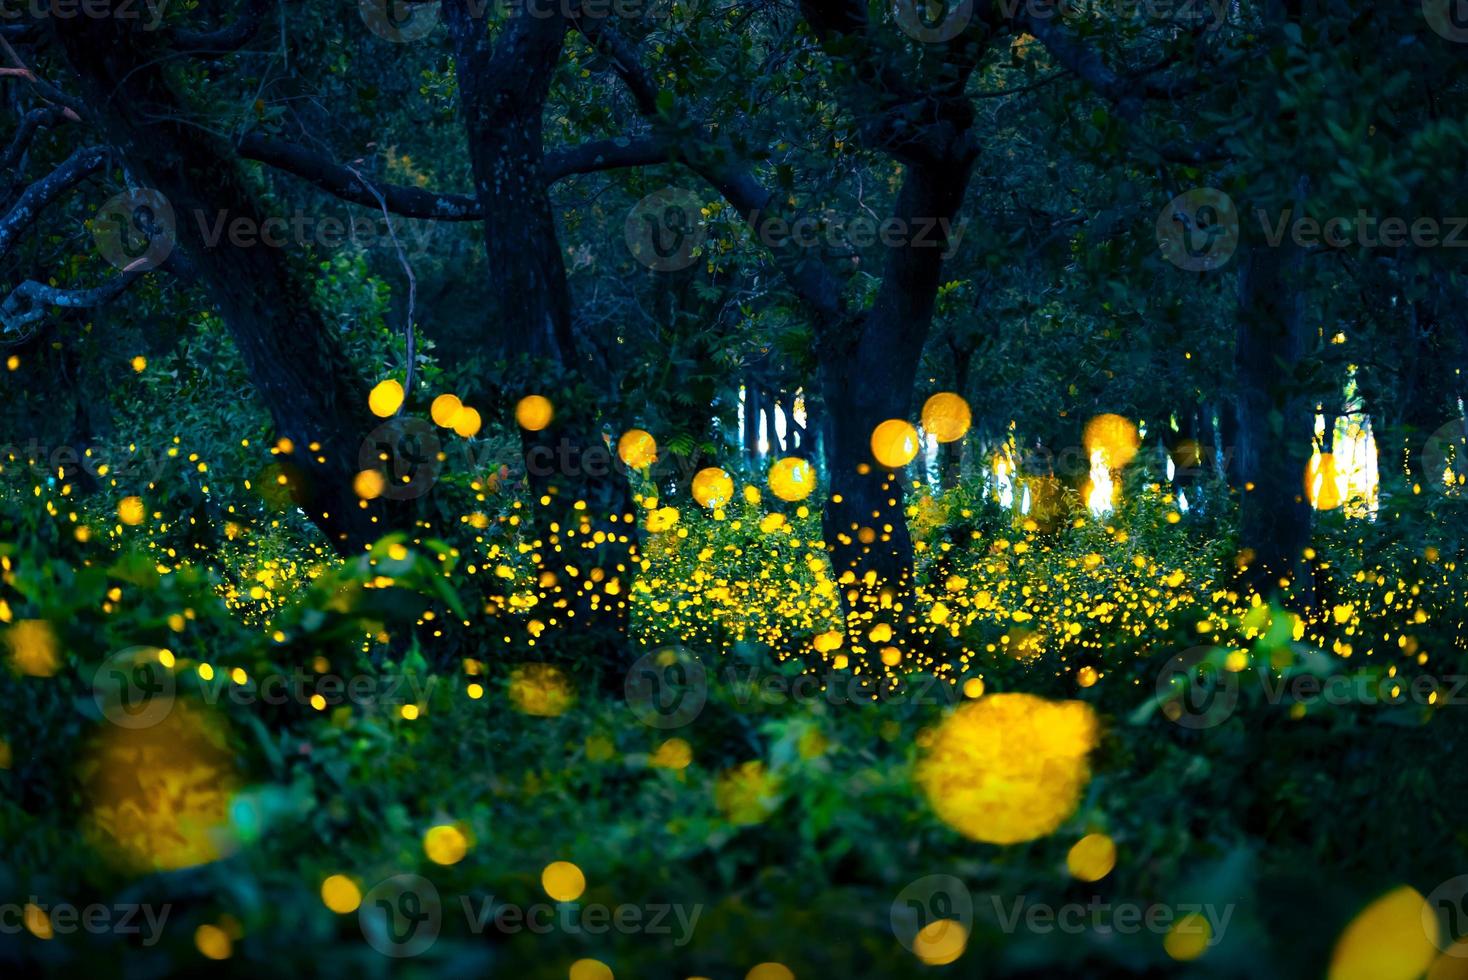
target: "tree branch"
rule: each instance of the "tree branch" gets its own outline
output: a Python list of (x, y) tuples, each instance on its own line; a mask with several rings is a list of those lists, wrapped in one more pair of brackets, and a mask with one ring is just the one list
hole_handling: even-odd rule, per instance
[[(351, 169), (297, 144), (270, 139), (256, 133), (249, 133), (240, 139), (237, 148), (241, 157), (261, 162), (299, 177), (338, 198), (373, 208), (379, 207), (379, 198)], [(472, 221), (483, 217), (475, 198), (454, 194), (440, 194), (418, 188), (386, 184), (374, 184), (392, 213), (405, 217), (452, 221)]]
[(15, 288), (0, 305), (0, 329), (17, 330), (44, 317), (49, 307), (88, 308), (100, 305), (115, 298), (124, 292), (146, 273), (141, 271), (120, 273), (100, 286), (83, 289), (66, 289), (48, 285), (29, 279)]
[(77, 150), (51, 173), (27, 187), (6, 216), (0, 220), (0, 258), (8, 253), (22, 232), (30, 226), (42, 210), (79, 182), (101, 169), (107, 158), (108, 150), (103, 147), (85, 147)]
[(548, 185), (570, 175), (672, 162), (676, 162), (681, 156), (676, 141), (650, 136), (635, 139), (617, 138), (592, 141), (575, 146), (556, 148), (546, 152), (543, 170)]
[(44, 127), (54, 126), (66, 118), (64, 109), (55, 105), (31, 110), (23, 118), (14, 137), (0, 160), (0, 174), (15, 170), (38, 130)]

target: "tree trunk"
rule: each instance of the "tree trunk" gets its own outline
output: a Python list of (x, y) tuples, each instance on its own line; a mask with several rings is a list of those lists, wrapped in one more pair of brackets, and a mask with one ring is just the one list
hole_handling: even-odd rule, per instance
[[(821, 382), (828, 419), (827, 457), (829, 465), (830, 493), (823, 518), (825, 539), (842, 594), (854, 654), (868, 658), (884, 645), (879, 641), (868, 642), (873, 622), (890, 627), (895, 638), (905, 633), (913, 618), (911, 598), (913, 551), (904, 511), (904, 474), (890, 471), (873, 460), (870, 443), (874, 428), (889, 418), (909, 419), (917, 369), (929, 328), (941, 276), (944, 241), (938, 247), (902, 246), (889, 250), (882, 282), (872, 308), (853, 325), (848, 342), (822, 349)], [(909, 166), (894, 213), (911, 226), (915, 217), (950, 218), (960, 209), (970, 165), (967, 160)]]
[[(482, 350), (510, 360), (526, 371), (526, 392), (546, 373), (534, 360), (555, 362), (568, 391), (584, 368), (571, 325), (569, 291), (544, 175), (542, 114), (567, 27), (562, 18), (513, 15), (491, 35), (487, 15), (492, 9), (459, 0), (444, 3), (443, 14), (453, 45), (459, 92), (476, 192), (483, 211), (490, 299), (481, 334)], [(608, 687), (621, 688), (620, 670), (630, 648), (625, 637), (637, 539), (634, 505), (625, 472), (610, 461), (596, 432), (595, 408), (568, 402), (556, 405), (555, 421), (541, 432), (522, 432), (521, 441), (532, 498), (545, 613), (538, 617), (550, 631), (538, 642), (564, 659), (585, 656), (610, 668), (602, 677)]]
[[(959, 485), (962, 474), (962, 459), (964, 440), (957, 440), (939, 445), (938, 465), (940, 489), (944, 491), (952, 490)], [(967, 397), (973, 357), (973, 347), (950, 342), (949, 348), (953, 358), (954, 374), (954, 391), (961, 396)]]
[(280, 456), (280, 470), (294, 504), (299, 505), (337, 551), (350, 557), (393, 528), (412, 526), (408, 503), (386, 498), (363, 503), (354, 493), (353, 478), (363, 466), (363, 445), (371, 462), (372, 433), (378, 422), (367, 413), (367, 387), (350, 366), (330, 327), (313, 306), (308, 285), (290, 257), (279, 248), (234, 241), (229, 233), (208, 244), (200, 227), (219, 213), (261, 229), (265, 218), (242, 178), (232, 153), (202, 129), (184, 122), (190, 115), (164, 78), (157, 34), (144, 34), (136, 21), (120, 17), (97, 20), (56, 20), (56, 34), (83, 88), (93, 121), (106, 128), (110, 140), (123, 151), (131, 173), (167, 199), (175, 217), (177, 241), (204, 283), (237, 344), (253, 384), (270, 413), (279, 436), (289, 440), (294, 451)]
[(1305, 327), (1302, 256), (1298, 248), (1287, 243), (1271, 248), (1255, 243), (1243, 256), (1238, 289), (1238, 331), (1235, 363), (1239, 389), (1237, 401), (1237, 454), (1241, 487), (1239, 524), (1241, 580), (1266, 595), (1280, 591), (1280, 580), (1287, 580), (1296, 598), (1309, 605), (1311, 580), (1303, 555), (1310, 542), (1313, 511), (1306, 497), (1305, 474), (1312, 453), (1313, 403), (1292, 373), (1304, 355), (1307, 331)]

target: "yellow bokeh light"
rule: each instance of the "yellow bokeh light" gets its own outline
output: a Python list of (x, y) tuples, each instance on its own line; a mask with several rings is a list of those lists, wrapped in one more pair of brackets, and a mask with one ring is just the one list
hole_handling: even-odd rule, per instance
[(1316, 453), (1307, 464), (1304, 482), (1307, 498), (1316, 510), (1332, 510), (1341, 506), (1345, 498), (1343, 490), (1344, 482), (1338, 470), (1334, 455), (1330, 453)]
[(753, 967), (746, 973), (745, 980), (794, 980), (795, 974), (783, 964), (776, 962), (763, 962)]
[(544, 868), (541, 875), (541, 884), (547, 895), (558, 902), (573, 902), (585, 892), (586, 881), (583, 873), (579, 867), (573, 863), (565, 861), (557, 861), (551, 863)]
[(378, 383), (369, 393), (368, 404), (373, 414), (379, 417), (386, 418), (395, 414), (403, 404), (405, 395), (402, 385), (396, 379), (387, 379)]
[(354, 493), (362, 500), (373, 500), (380, 496), (385, 488), (385, 479), (382, 473), (376, 470), (363, 470), (358, 473), (354, 479), (353, 484)]
[(554, 665), (534, 663), (519, 666), (511, 670), (508, 692), (512, 706), (523, 714), (542, 717), (555, 717), (565, 712), (575, 700), (574, 691), (564, 673)]
[(42, 620), (19, 620), (6, 630), (4, 638), (10, 653), (12, 667), (20, 674), (36, 677), (52, 677), (59, 671), (60, 661), (55, 634), (49, 622)]
[(972, 839), (1001, 844), (1031, 840), (1054, 832), (1075, 810), (1090, 776), (1088, 755), (1097, 742), (1099, 724), (1092, 706), (1078, 701), (1057, 702), (1022, 693), (999, 693), (962, 704), (934, 730), (929, 748), (918, 764), (915, 777), (939, 818)]
[(1428, 925), (1437, 926), (1436, 910), (1430, 908), (1421, 894), (1410, 886), (1401, 886), (1376, 899), (1355, 916), (1339, 937), (1333, 951), (1327, 980), (1408, 980), (1421, 976), (1428, 968), (1437, 954), (1439, 936), (1429, 932)]
[(722, 468), (711, 467), (702, 469), (695, 474), (691, 487), (692, 495), (699, 504), (708, 509), (721, 507), (729, 503), (733, 496), (734, 486), (731, 477)]
[[(796, 502), (806, 499), (815, 490), (815, 478), (813, 469), (808, 461), (795, 457), (786, 457), (772, 465), (768, 473), (768, 483), (772, 492), (780, 499), (789, 502)], [(758, 503), (757, 492), (751, 503)]]
[(645, 469), (657, 461), (657, 444), (655, 438), (646, 430), (634, 428), (626, 431), (617, 442), (617, 453), (623, 463), (633, 469)]
[(145, 508), (142, 499), (137, 496), (127, 496), (120, 501), (117, 509), (119, 520), (126, 525), (135, 526), (141, 524), (146, 516)]
[(949, 443), (961, 439), (969, 430), (972, 420), (971, 410), (966, 400), (954, 392), (940, 392), (932, 396), (924, 403), (920, 417), (923, 429), (941, 443)]
[(569, 980), (614, 980), (614, 974), (608, 965), (598, 960), (586, 958), (575, 961), (569, 969)]
[(44, 940), (51, 940), (54, 935), (52, 924), (46, 912), (35, 904), (28, 903), (24, 906), (22, 920), (27, 931), (37, 938)]
[(445, 824), (432, 827), (424, 834), (423, 845), (426, 856), (435, 863), (441, 865), (451, 865), (459, 862), (466, 856), (469, 845), (468, 838), (458, 826)]
[(937, 919), (924, 926), (914, 937), (911, 951), (924, 963), (931, 966), (940, 966), (954, 962), (964, 953), (968, 939), (968, 931), (960, 922), (950, 919)]
[(889, 419), (879, 424), (873, 431), (870, 442), (870, 446), (873, 457), (883, 466), (894, 470), (905, 466), (915, 458), (920, 448), (920, 443), (917, 431), (908, 421), (900, 419)]
[(140, 728), (104, 727), (87, 746), (78, 765), (78, 776), (89, 805), (83, 826), (85, 837), (110, 861), (124, 870), (141, 873), (180, 869), (218, 860), (229, 855), (239, 846), (229, 811), (239, 784), (235, 757), (220, 715), (179, 699), (156, 725)]
[(210, 924), (202, 924), (195, 931), (195, 946), (202, 955), (211, 960), (221, 961), (229, 958), (232, 954), (232, 941), (228, 933), (218, 926)]
[(323, 903), (330, 910), (338, 914), (349, 914), (357, 910), (360, 905), (362, 896), (359, 888), (356, 883), (346, 876), (338, 874), (330, 876), (323, 881), (320, 892)]
[(527, 431), (536, 432), (544, 430), (554, 418), (554, 407), (549, 399), (541, 395), (529, 395), (524, 397), (517, 403), (515, 414), (517, 423)]
[(458, 416), (463, 407), (462, 403), (458, 397), (452, 394), (445, 393), (436, 397), (430, 405), (430, 415), (435, 424), (445, 428), (454, 428)]
[(1116, 847), (1111, 838), (1105, 834), (1091, 833), (1080, 839), (1070, 850), (1067, 855), (1067, 867), (1071, 875), (1078, 880), (1088, 882), (1099, 881), (1111, 872), (1116, 862)]
[(474, 436), (480, 431), (482, 424), (480, 413), (474, 408), (463, 405), (455, 415), (452, 425), (453, 430), (461, 437), (470, 438)]
[(1212, 938), (1212, 930), (1207, 918), (1198, 913), (1189, 913), (1178, 919), (1171, 927), (1163, 939), (1164, 950), (1172, 959), (1182, 962), (1193, 961), (1204, 954)]
[(1088, 421), (1083, 432), (1083, 444), (1088, 456), (1099, 451), (1104, 454), (1104, 464), (1114, 469), (1122, 468), (1134, 459), (1140, 447), (1139, 427), (1127, 418), (1114, 414), (1100, 414)]

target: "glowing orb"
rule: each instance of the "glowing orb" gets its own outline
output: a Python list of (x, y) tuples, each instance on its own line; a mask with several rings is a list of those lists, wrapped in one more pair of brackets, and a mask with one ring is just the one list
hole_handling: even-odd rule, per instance
[(916, 429), (907, 421), (899, 419), (889, 419), (879, 424), (873, 431), (870, 442), (873, 457), (881, 464), (889, 469), (898, 469), (912, 461), (917, 455), (920, 443)]
[(776, 462), (770, 469), (768, 475), (768, 483), (772, 492), (783, 501), (796, 502), (806, 499), (814, 491), (815, 485), (814, 473), (808, 461), (794, 457), (787, 457)]
[(940, 392), (930, 397), (923, 406), (920, 417), (923, 429), (941, 443), (954, 442), (963, 437), (970, 428), (972, 418), (970, 406), (960, 395), (950, 392)]

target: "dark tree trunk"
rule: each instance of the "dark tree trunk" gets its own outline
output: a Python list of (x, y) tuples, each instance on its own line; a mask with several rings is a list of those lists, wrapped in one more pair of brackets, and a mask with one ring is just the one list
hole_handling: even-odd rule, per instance
[[(940, 490), (948, 491), (958, 486), (962, 475), (962, 458), (965, 439), (940, 444), (938, 457), (939, 481)], [(949, 347), (953, 359), (954, 377), (954, 391), (963, 397), (967, 397), (974, 350), (971, 346), (957, 344), (950, 342)]]
[(751, 372), (746, 372), (744, 386), (744, 414), (742, 428), (743, 450), (748, 464), (752, 470), (757, 466), (760, 456), (758, 445), (760, 428), (760, 416), (762, 401), (760, 395), (760, 387)]
[(1305, 325), (1302, 256), (1298, 248), (1288, 244), (1270, 248), (1257, 243), (1243, 254), (1239, 282), (1238, 334), (1235, 365), (1239, 388), (1237, 399), (1237, 454), (1240, 480), (1240, 544), (1243, 581), (1265, 594), (1278, 592), (1282, 578), (1289, 581), (1295, 597), (1309, 604), (1311, 580), (1304, 555), (1310, 541), (1313, 513), (1305, 492), (1305, 474), (1312, 453), (1313, 403), (1293, 373), (1304, 354), (1308, 330)]
[(186, 123), (189, 113), (164, 79), (157, 34), (144, 34), (136, 21), (123, 18), (56, 20), (56, 35), (81, 83), (94, 120), (122, 151), (132, 174), (167, 198), (176, 218), (177, 240), (219, 310), (238, 347), (255, 388), (270, 413), (279, 436), (289, 439), (295, 450), (280, 460), (292, 497), (340, 554), (351, 556), (391, 529), (412, 525), (407, 503), (381, 498), (364, 505), (354, 493), (353, 480), (361, 466), (363, 446), (378, 423), (367, 411), (367, 385), (353, 372), (330, 327), (313, 306), (308, 285), (288, 254), (277, 248), (237, 243), (224, 234), (213, 244), (206, 243), (199, 220), (222, 213), (262, 228), (265, 218), (239, 172), (232, 153), (202, 129)]
[[(566, 24), (560, 17), (529, 16), (516, 9), (494, 34), (489, 31), (488, 8), (461, 0), (445, 2), (442, 13), (451, 37), (476, 195), (483, 212), (490, 287), (480, 349), (534, 371), (534, 360), (555, 362), (564, 378), (575, 379), (584, 369), (571, 325), (569, 291), (545, 179), (542, 116), (551, 80), (562, 49)], [(593, 409), (568, 402), (557, 405), (554, 423), (539, 433), (521, 432), (527, 477), (532, 495), (549, 632), (539, 641), (562, 657), (586, 655), (608, 667), (620, 668), (630, 648), (625, 637), (637, 539), (634, 507), (626, 474), (617, 466), (610, 466), (596, 429)], [(621, 677), (615, 669), (603, 673), (607, 685), (620, 688)], [(525, 376), (526, 390), (542, 373)]]
[[(863, 635), (867, 613), (892, 628), (896, 636), (905, 632), (911, 610), (913, 550), (904, 511), (904, 474), (891, 472), (873, 459), (870, 446), (873, 429), (887, 419), (910, 417), (916, 373), (931, 322), (941, 274), (943, 247), (909, 245), (889, 250), (881, 286), (871, 309), (854, 323), (849, 342), (824, 349), (821, 365), (822, 390), (828, 417), (828, 453), (830, 492), (824, 516), (825, 539), (838, 580), (850, 573), (852, 579), (841, 587), (855, 652), (871, 656)], [(917, 217), (952, 218), (961, 206), (969, 171), (968, 159), (948, 163), (909, 166), (898, 198), (895, 215), (910, 222)]]

